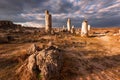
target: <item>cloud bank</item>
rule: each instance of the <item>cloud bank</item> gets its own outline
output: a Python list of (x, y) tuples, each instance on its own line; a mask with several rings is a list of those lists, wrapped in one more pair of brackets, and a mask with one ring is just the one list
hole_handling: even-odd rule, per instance
[(72, 24), (76, 26), (76, 27), (80, 27), (82, 22), (85, 19), (83, 18), (87, 18), (90, 25), (96, 27), (105, 27), (120, 26), (120, 0), (0, 0), (0, 20), (12, 20), (12, 21), (17, 23), (21, 23), (28, 26), (33, 26), (44, 27), (44, 12), (46, 9), (49, 10), (52, 15), (53, 25), (55, 27), (60, 27), (67, 24), (66, 23), (67, 18), (71, 18)]

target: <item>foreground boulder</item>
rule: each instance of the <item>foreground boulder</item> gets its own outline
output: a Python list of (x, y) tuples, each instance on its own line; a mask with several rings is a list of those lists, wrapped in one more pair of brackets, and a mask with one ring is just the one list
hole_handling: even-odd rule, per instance
[(22, 66), (20, 66), (20, 68), (16, 71), (19, 78), (19, 80), (61, 80), (61, 78), (60, 74), (63, 61), (62, 56), (61, 50), (53, 46), (49, 46), (48, 48), (44, 49), (43, 49), (40, 51), (36, 51), (28, 57)]

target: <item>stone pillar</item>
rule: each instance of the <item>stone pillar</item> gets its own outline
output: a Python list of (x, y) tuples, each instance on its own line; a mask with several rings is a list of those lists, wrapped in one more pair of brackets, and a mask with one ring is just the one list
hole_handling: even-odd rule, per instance
[(88, 31), (90, 31), (90, 27), (92, 26), (88, 25)]
[(83, 36), (87, 37), (88, 35), (88, 24), (87, 20), (85, 20), (82, 22), (81, 35), (82, 36)]
[(62, 31), (65, 31), (65, 26), (63, 25)]
[(74, 24), (71, 29), (71, 33), (74, 34), (75, 32)]
[(51, 13), (50, 15), (48, 10), (46, 10), (45, 13), (45, 30), (47, 33), (51, 33), (52, 25), (52, 18)]
[(65, 26), (63, 24), (63, 30), (65, 30)]
[(67, 23), (67, 29), (70, 33), (71, 29), (71, 22), (70, 18), (68, 18)]

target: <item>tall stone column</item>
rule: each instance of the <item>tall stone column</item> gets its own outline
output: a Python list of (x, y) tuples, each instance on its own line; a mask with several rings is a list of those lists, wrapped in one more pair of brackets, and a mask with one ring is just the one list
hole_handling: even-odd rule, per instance
[(74, 34), (75, 32), (74, 24), (71, 29), (71, 33)]
[(71, 22), (70, 18), (68, 18), (67, 23), (67, 30), (70, 31), (71, 31)]
[(82, 36), (83, 36), (87, 37), (88, 35), (88, 24), (87, 20), (85, 20), (82, 22), (81, 35)]
[(51, 33), (52, 25), (52, 18), (51, 13), (50, 15), (48, 10), (46, 10), (45, 13), (45, 30), (47, 33)]
[(88, 27), (88, 31), (90, 31), (91, 26), (89, 24)]
[(65, 29), (65, 26), (63, 24), (63, 29)]

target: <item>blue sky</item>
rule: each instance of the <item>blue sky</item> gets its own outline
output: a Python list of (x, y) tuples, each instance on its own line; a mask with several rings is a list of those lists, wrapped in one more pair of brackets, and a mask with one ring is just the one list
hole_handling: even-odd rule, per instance
[(24, 25), (30, 26), (34, 26), (43, 27), (44, 25), (44, 12), (47, 8), (52, 15), (53, 25), (53, 27), (61, 27), (64, 25), (66, 25), (67, 18), (71, 18), (72, 25), (75, 25), (75, 27), (80, 27), (82, 22), (84, 19), (84, 17), (88, 19), (89, 24), (94, 27), (105, 27), (120, 26), (120, 0), (0, 0), (0, 20), (11, 20), (16, 23), (20, 23)]

